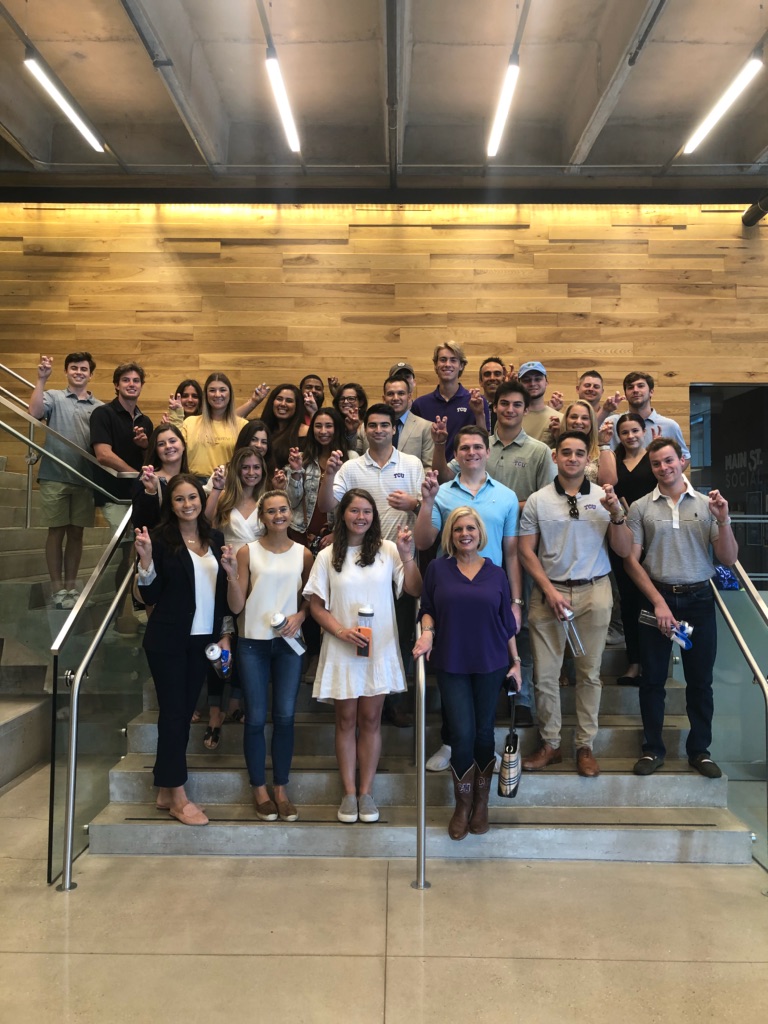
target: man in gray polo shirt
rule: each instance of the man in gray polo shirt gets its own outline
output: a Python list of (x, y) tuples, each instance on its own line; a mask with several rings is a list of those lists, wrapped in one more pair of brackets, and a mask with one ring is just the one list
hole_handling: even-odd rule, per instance
[[(45, 551), (54, 607), (64, 609), (73, 608), (78, 595), (76, 583), (82, 553), (84, 528), (94, 526), (94, 492), (81, 479), (53, 460), (43, 456), (38, 476), (43, 522), (48, 528)], [(42, 354), (37, 370), (37, 381), (29, 402), (29, 415), (46, 422), (55, 431), (90, 453), (90, 417), (95, 408), (103, 404), (87, 389), (96, 365), (89, 352), (74, 352), (67, 355), (63, 364), (68, 386), (62, 390), (43, 390), (52, 372), (53, 360)], [(85, 476), (91, 477), (90, 464), (56, 438), (46, 435), (45, 449)]]
[(626, 570), (646, 599), (645, 607), (654, 613), (659, 628), (644, 628), (641, 652), (640, 707), (644, 730), (643, 753), (633, 768), (636, 775), (650, 775), (664, 764), (666, 750), (663, 740), (665, 692), (671, 646), (671, 630), (681, 619), (694, 627), (691, 649), (681, 651), (686, 685), (686, 708), (690, 723), (686, 746), (689, 764), (707, 778), (719, 778), (722, 772), (709, 755), (714, 707), (712, 686), (717, 636), (714, 599), (709, 582), (714, 573), (709, 547), (722, 564), (734, 565), (739, 551), (732, 531), (727, 501), (716, 489), (705, 496), (695, 490), (683, 472), (685, 464), (679, 444), (673, 439), (664, 437), (655, 439), (647, 448), (651, 469), (657, 481), (656, 489), (632, 503), (628, 519), (633, 538), (632, 555), (624, 561)]
[(559, 678), (566, 640), (563, 622), (571, 613), (586, 653), (575, 658), (576, 674), (576, 762), (578, 774), (589, 777), (600, 774), (592, 750), (597, 731), (601, 689), (600, 668), (612, 605), (609, 559), (606, 540), (621, 558), (630, 553), (632, 540), (620, 503), (611, 486), (599, 487), (584, 478), (589, 453), (584, 435), (573, 430), (560, 433), (554, 455), (557, 473), (553, 482), (529, 497), (522, 515), (518, 540), (521, 560), (535, 582), (528, 617), (533, 655), (537, 711), (542, 744), (538, 752), (522, 761), (523, 770), (536, 771), (561, 761), (561, 711)]

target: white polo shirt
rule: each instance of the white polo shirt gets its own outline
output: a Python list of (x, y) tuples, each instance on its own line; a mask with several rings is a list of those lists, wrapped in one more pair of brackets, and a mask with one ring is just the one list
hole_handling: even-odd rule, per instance
[(412, 528), (415, 521), (414, 514), (392, 508), (388, 503), (388, 497), (392, 492), (400, 490), (416, 498), (421, 498), (421, 486), (424, 479), (423, 465), (418, 458), (393, 448), (388, 461), (380, 468), (367, 451), (359, 458), (344, 463), (335, 476), (333, 487), (334, 497), (338, 502), (349, 489), (362, 488), (368, 491), (374, 499), (380, 518), (383, 538), (395, 542), (398, 528), (402, 526)]

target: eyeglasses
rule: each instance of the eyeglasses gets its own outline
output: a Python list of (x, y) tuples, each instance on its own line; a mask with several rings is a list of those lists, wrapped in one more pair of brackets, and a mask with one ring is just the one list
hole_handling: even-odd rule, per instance
[(565, 496), (569, 506), (569, 516), (573, 519), (579, 519), (579, 511), (577, 503), (577, 497), (568, 495), (566, 494)]
[(338, 402), (339, 405), (351, 405), (358, 406), (359, 402), (358, 398), (354, 397), (341, 397)]

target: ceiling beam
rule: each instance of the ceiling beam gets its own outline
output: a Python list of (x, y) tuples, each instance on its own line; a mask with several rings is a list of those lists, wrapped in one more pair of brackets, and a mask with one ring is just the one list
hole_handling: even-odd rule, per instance
[(121, 0), (121, 4), (133, 25), (155, 68), (161, 76), (181, 120), (211, 173), (219, 174), (227, 163), (229, 136), (229, 120), (217, 85), (199, 38), (195, 32), (184, 4), (179, 0)]
[(591, 61), (587, 61), (571, 93), (572, 101), (569, 118), (563, 129), (563, 152), (568, 154), (569, 173), (577, 173), (587, 159), (597, 139), (615, 108), (624, 85), (629, 77), (655, 24), (668, 0), (622, 0), (622, 18), (616, 17), (616, 10), (609, 5), (603, 18), (599, 34), (594, 47)]

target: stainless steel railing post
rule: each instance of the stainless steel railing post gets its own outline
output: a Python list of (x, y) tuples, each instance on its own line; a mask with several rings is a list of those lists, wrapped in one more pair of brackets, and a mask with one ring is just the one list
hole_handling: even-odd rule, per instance
[[(28, 448), (27, 463), (27, 471), (25, 521), (25, 526), (28, 530), (31, 526), (31, 513), (33, 482), (33, 467), (37, 460), (37, 456), (34, 452), (33, 448)], [(34, 442), (34, 428), (31, 422), (28, 426), (28, 437), (31, 442)]]
[[(416, 791), (416, 878), (411, 884), (412, 888), (422, 890), (430, 888), (430, 884), (426, 879), (425, 871), (426, 853), (426, 740), (425, 736), (426, 720), (426, 679), (425, 660), (423, 656), (415, 660), (414, 669), (415, 701)], [(421, 634), (421, 628), (417, 618), (415, 633), (417, 641)], [(418, 617), (419, 602), (417, 601), (416, 613)]]
[(71, 891), (77, 887), (72, 878), (75, 818), (75, 808), (77, 765), (77, 753), (79, 718), (79, 698), (80, 688), (94, 654), (100, 643), (113, 616), (122, 603), (126, 592), (133, 579), (133, 566), (131, 566), (122, 581), (105, 617), (95, 635), (74, 675), (69, 671), (66, 675), (67, 681), (72, 680), (70, 702), (70, 723), (69, 727), (64, 832), (64, 843), (61, 885), (57, 886), (57, 891)]

